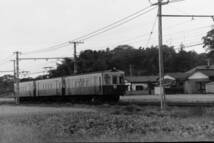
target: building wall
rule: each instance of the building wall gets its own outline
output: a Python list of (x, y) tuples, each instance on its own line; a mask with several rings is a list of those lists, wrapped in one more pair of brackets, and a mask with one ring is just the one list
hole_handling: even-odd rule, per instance
[(206, 92), (207, 94), (211, 94), (212, 93), (213, 95), (214, 91), (214, 82), (210, 82), (212, 83), (207, 83), (206, 86)]
[(184, 89), (185, 93), (190, 94), (201, 94), (205, 93), (205, 86), (208, 81), (206, 80), (187, 80), (185, 83)]
[[(131, 86), (132, 91), (134, 91), (147, 90), (148, 88), (148, 84), (144, 83), (132, 83)], [(140, 90), (140, 88), (141, 88), (141, 89)]]
[(188, 80), (189, 81), (185, 81), (184, 88), (184, 92), (187, 94), (192, 94), (196, 92), (197, 91), (195, 86), (195, 82)]
[(149, 83), (128, 83), (127, 81), (126, 85), (128, 85), (128, 89), (127, 94), (130, 95), (147, 95), (152, 94), (154, 93), (154, 89), (148, 89), (152, 87), (149, 87)]

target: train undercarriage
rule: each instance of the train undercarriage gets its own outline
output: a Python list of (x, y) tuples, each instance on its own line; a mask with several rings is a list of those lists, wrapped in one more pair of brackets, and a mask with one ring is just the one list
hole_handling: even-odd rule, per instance
[(115, 103), (119, 102), (120, 98), (120, 96), (118, 95), (110, 95), (106, 96), (102, 95), (85, 95), (79, 96), (81, 95), (76, 96), (72, 95), (73, 96), (45, 96), (23, 97), (19, 97), (19, 103), (90, 103), (94, 104), (111, 103)]

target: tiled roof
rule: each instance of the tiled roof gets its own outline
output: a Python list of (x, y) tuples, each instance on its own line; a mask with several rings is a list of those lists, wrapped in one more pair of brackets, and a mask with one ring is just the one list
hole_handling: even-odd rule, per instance
[(158, 76), (127, 76), (129, 77), (125, 77), (125, 81), (126, 80), (129, 82), (133, 82), (137, 83), (144, 82), (156, 82), (158, 80)]
[(199, 71), (208, 76), (214, 76), (214, 70), (201, 70)]
[(191, 74), (178, 72), (176, 73), (166, 73), (165, 75), (171, 76), (172, 77), (176, 79), (184, 80)]
[(186, 72), (186, 73), (191, 74), (197, 71), (206, 70), (214, 70), (214, 65), (206, 66), (208, 65), (200, 65), (202, 66), (198, 66)]

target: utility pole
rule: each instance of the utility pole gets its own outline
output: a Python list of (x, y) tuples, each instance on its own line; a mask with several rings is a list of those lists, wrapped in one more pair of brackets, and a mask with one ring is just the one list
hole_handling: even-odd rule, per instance
[(164, 69), (163, 64), (163, 57), (162, 48), (163, 44), (162, 40), (163, 42), (162, 33), (162, 0), (158, 0), (158, 27), (159, 35), (158, 33), (159, 37), (158, 35), (159, 39), (158, 37), (159, 41), (159, 74), (160, 80), (159, 78), (160, 82), (160, 88), (161, 104), (161, 110), (164, 110), (165, 108), (165, 94), (163, 84)]
[(74, 46), (74, 74), (77, 74), (78, 71), (77, 66), (77, 59), (76, 50), (77, 44), (83, 44), (83, 42), (77, 41), (69, 41), (69, 44), (73, 44)]
[(164, 74), (163, 58), (163, 54), (162, 50), (163, 46), (163, 41), (162, 24), (162, 5), (168, 4), (169, 2), (170, 1), (163, 2), (163, 0), (158, 0), (158, 2), (152, 5), (158, 5), (158, 32), (159, 54), (159, 78), (160, 90), (161, 106), (161, 110), (165, 110), (166, 104), (166, 100), (164, 88), (163, 84)]
[[(13, 77), (14, 75), (13, 82), (15, 86), (16, 80), (16, 60), (11, 60), (13, 63)], [(14, 89), (13, 92), (15, 98), (16, 95), (16, 90), (14, 85)]]
[(15, 74), (16, 72), (15, 80), (16, 78), (16, 92), (15, 90), (16, 103), (19, 104), (19, 88), (20, 90), (19, 83), (19, 56), (20, 52), (17, 51), (15, 52), (16, 58), (14, 67), (16, 67)]
[[(16, 60), (11, 60), (13, 61), (13, 65), (14, 71), (13, 70), (14, 74), (14, 85), (16, 81)], [(15, 89), (14, 91), (14, 96), (15, 94)]]
[(170, 1), (168, 0), (164, 2), (163, 0), (158, 0), (158, 2), (154, 4), (151, 5), (155, 6), (153, 5), (158, 5), (158, 22), (159, 20), (158, 28), (159, 34), (158, 32), (159, 48), (159, 74), (160, 88), (161, 104), (161, 109), (164, 110), (166, 105), (166, 99), (164, 89), (163, 83), (164, 75), (163, 58), (162, 48), (163, 44), (163, 38), (162, 34), (163, 36), (162, 29), (162, 17), (193, 17), (191, 18), (198, 17), (204, 18), (209, 17), (211, 17), (214, 22), (214, 15), (166, 15), (162, 14), (162, 5), (165, 5), (169, 3), (170, 2), (177, 2), (175, 1)]

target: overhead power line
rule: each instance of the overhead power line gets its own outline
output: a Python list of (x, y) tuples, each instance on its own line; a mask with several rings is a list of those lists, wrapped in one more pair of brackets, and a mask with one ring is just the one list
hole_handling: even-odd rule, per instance
[(11, 61), (9, 59), (8, 61), (0, 63), (0, 67), (1, 66), (11, 63)]
[(9, 73), (13, 72), (13, 70), (10, 70), (6, 71), (0, 71), (0, 73)]
[(94, 34), (109, 28), (126, 20), (139, 14), (150, 8), (150, 6), (147, 7), (142, 9), (136, 12), (134, 12), (134, 13), (127, 16), (121, 19), (110, 24), (99, 29), (89, 33), (85, 35), (79, 37), (75, 39), (74, 40), (74, 41), (79, 40), (86, 39), (84, 38), (91, 36), (89, 35), (94, 35)]
[(103, 29), (103, 31), (100, 31), (93, 34), (89, 36), (82, 39), (80, 39), (84, 41), (96, 36), (111, 30), (116, 28), (122, 25), (124, 25), (124, 24), (129, 22), (141, 16), (146, 14), (156, 8), (157, 7), (152, 7), (154, 8), (151, 8), (148, 10), (133, 17), (124, 21), (113, 26), (106, 29)]
[(42, 58), (19, 58), (19, 60), (53, 60), (66, 59), (73, 59), (70, 57), (53, 57), (47, 58), (49, 57), (45, 58), (44, 57)]
[(157, 21), (157, 17), (155, 17), (154, 24), (153, 22), (151, 33), (150, 31), (149, 37), (146, 43), (146, 47), (145, 45), (146, 48), (150, 42), (151, 38), (151, 37), (153, 34), (155, 26)]
[[(179, 34), (186, 32), (185, 34), (189, 34), (193, 32), (196, 33), (194, 32), (198, 31), (202, 29), (210, 27), (211, 25), (207, 26), (203, 26), (197, 27), (191, 29), (178, 31), (173, 32), (164, 34), (164, 36), (168, 36), (166, 37), (170, 36), (171, 38), (171, 35), (175, 35), (175, 37), (182, 36)], [(145, 39), (147, 35), (152, 34), (150, 33), (144, 33), (146, 34), (142, 34), (134, 37), (134, 38), (121, 41), (110, 45), (111, 46), (118, 44), (122, 44), (120, 43), (129, 44), (136, 43), (136, 42), (138, 43), (142, 41), (142, 39)], [(154, 42), (154, 38), (151, 37), (150, 41), (152, 41), (149, 43)], [(190, 37), (194, 37), (197, 35), (193, 34), (195, 35)], [(155, 40), (157, 43), (156, 39)], [(127, 43), (124, 42), (129, 42)], [(104, 47), (106, 46), (101, 46)], [(154, 32), (153, 33), (154, 35)]]
[[(123, 18), (104, 27), (94, 31), (90, 33), (74, 39), (70, 41), (72, 41), (85, 40), (86, 40), (93, 37), (108, 31), (115, 28), (128, 22), (144, 14), (145, 14), (155, 8), (149, 9), (150, 7), (151, 6), (147, 7), (138, 11)], [(52, 51), (65, 47), (69, 45), (69, 41), (67, 41), (62, 43), (61, 43), (54, 46), (53, 46), (46, 48), (36, 50), (23, 53), (24, 55), (38, 53), (44, 52), (48, 52)], [(147, 11), (145, 10), (150, 9)], [(145, 11), (147, 12), (144, 12)]]
[(56, 50), (60, 48), (61, 48), (65, 47), (69, 45), (69, 41), (68, 41), (66, 42), (65, 42), (58, 44), (54, 46), (51, 46), (47, 48), (40, 49), (27, 52), (21, 53), (24, 55), (32, 54), (44, 52), (48, 52)]
[(185, 48), (189, 48), (197, 46), (203, 45), (203, 43), (197, 43), (199, 44), (194, 44), (185, 46)]
[(168, 14), (164, 14), (161, 16), (166, 17), (182, 17), (180, 18), (189, 17), (201, 17), (199, 18), (205, 17), (203, 18), (209, 17), (214, 18), (214, 15), (180, 15)]

